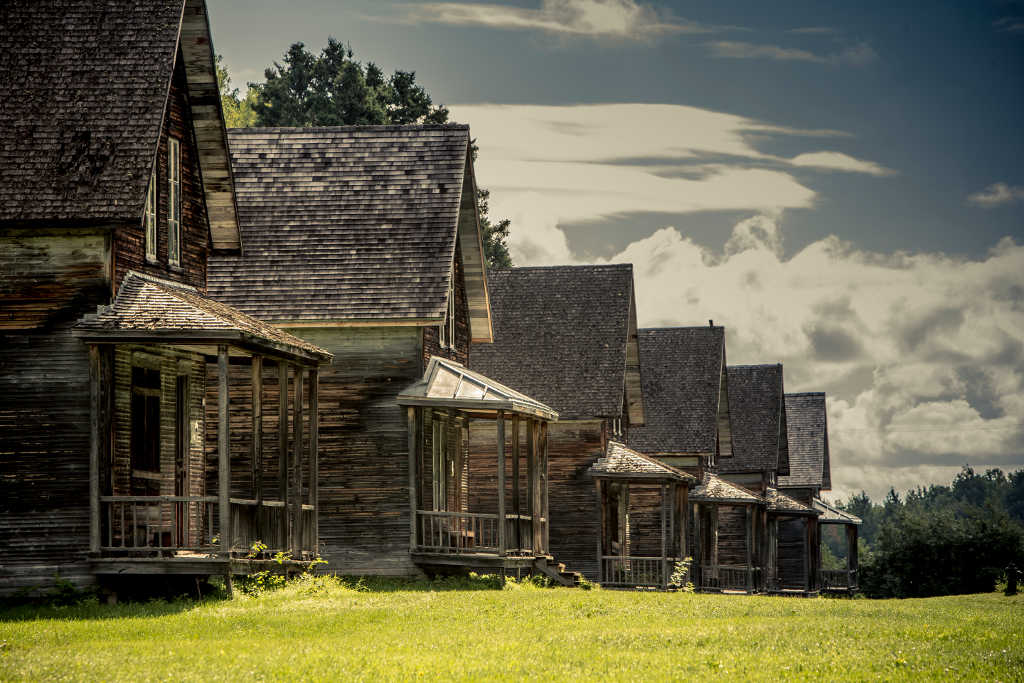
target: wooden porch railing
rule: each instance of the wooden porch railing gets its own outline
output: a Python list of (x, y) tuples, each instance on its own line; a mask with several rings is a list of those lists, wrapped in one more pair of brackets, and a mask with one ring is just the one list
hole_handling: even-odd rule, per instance
[(853, 590), (858, 587), (857, 578), (857, 570), (820, 570), (820, 584), (823, 590)]
[(702, 590), (735, 590), (753, 592), (760, 586), (761, 567), (746, 565), (720, 565), (702, 565), (698, 567), (695, 585)]
[(679, 557), (624, 556), (615, 555), (601, 557), (601, 584), (611, 586), (650, 586), (667, 587)]
[[(533, 518), (529, 515), (505, 514), (505, 548), (499, 547), (498, 514), (437, 511), (418, 510), (416, 514), (417, 539), (414, 549), (427, 552), (460, 553), (477, 553), (523, 555), (534, 555)], [(544, 538), (546, 519), (541, 518), (541, 538)]]
[[(219, 505), (217, 496), (105, 496), (100, 498), (102, 538), (100, 550), (106, 552), (150, 550), (214, 552), (220, 550)], [(283, 502), (230, 499), (230, 536), (232, 552), (248, 553), (256, 541), (263, 543), (269, 553), (289, 550), (287, 540), (289, 515)], [(315, 552), (315, 508), (311, 505), (302, 505), (300, 528), (296, 530), (299, 548), (303, 552)]]

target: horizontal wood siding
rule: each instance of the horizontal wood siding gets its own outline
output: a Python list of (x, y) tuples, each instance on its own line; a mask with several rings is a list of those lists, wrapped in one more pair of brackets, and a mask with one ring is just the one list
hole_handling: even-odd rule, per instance
[[(420, 571), (411, 563), (409, 547), (408, 443), (405, 411), (396, 404), (396, 394), (422, 375), (422, 331), (416, 327), (370, 327), (366, 328), (303, 328), (289, 331), (335, 354), (333, 364), (320, 369), (319, 533), (324, 558), (329, 561), (326, 570), (356, 574), (414, 574)], [(271, 413), (276, 400), (269, 389), (265, 413)], [(270, 450), (274, 436), (264, 436), (264, 442)]]
[[(196, 147), (187, 96), (187, 86), (180, 53), (170, 91), (170, 105), (165, 116), (157, 157), (157, 263), (146, 262), (141, 205), (138, 225), (119, 228), (115, 233), (114, 247), (115, 291), (129, 270), (135, 270), (191, 285), (206, 291), (206, 262), (209, 245), (209, 232)], [(169, 135), (180, 139), (182, 196), (181, 231), (181, 256), (180, 267), (169, 267), (167, 222), (168, 210), (168, 151), (167, 139)]]

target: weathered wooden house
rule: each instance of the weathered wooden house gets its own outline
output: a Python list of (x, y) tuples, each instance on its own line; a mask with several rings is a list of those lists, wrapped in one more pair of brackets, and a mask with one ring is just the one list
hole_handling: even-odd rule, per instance
[[(473, 344), (470, 365), (473, 369), (514, 386), (557, 411), (560, 419), (547, 430), (550, 552), (569, 567), (599, 581), (602, 574), (595, 548), (601, 540), (601, 507), (590, 468), (604, 452), (609, 440), (625, 441), (630, 427), (644, 422), (632, 270), (630, 265), (511, 268), (493, 271), (488, 279), (494, 334), (493, 344)], [(494, 431), (483, 424), (471, 433), (470, 459), (489, 461)], [(650, 515), (633, 517), (633, 522), (652, 525), (648, 531), (632, 531), (636, 538), (659, 538), (657, 504)], [(512, 483), (519, 480), (511, 471), (506, 476)], [(481, 476), (496, 477), (478, 467)], [(477, 501), (481, 507), (491, 504), (486, 500)], [(477, 488), (490, 486), (489, 480)]]
[(785, 394), (790, 466), (790, 474), (779, 476), (778, 487), (781, 492), (805, 506), (818, 510), (818, 546), (810, 548), (810, 554), (820, 555), (821, 536), (826, 532), (826, 524), (841, 530), (847, 544), (846, 569), (820, 569), (820, 589), (825, 590), (851, 591), (857, 589), (857, 529), (861, 520), (855, 516), (829, 505), (820, 499), (820, 492), (831, 489), (830, 463), (826, 403), (826, 394), (818, 392)]
[[(252, 382), (246, 390), (258, 393), (264, 365), (295, 376), (291, 417), (284, 402), (280, 410), (280, 459), (291, 458), (295, 488), (301, 496), (302, 467), (316, 467), (316, 371), (329, 353), (206, 297), (208, 255), (241, 249), (227, 145), (205, 5), (202, 0), (164, 0), (148, 3), (67, 0), (43, 3), (14, 0), (0, 4), (0, 225), (0, 590), (8, 592), (62, 578), (82, 584), (125, 574), (227, 574), (250, 571), (260, 560), (249, 557), (248, 538), (262, 537), (297, 559), (316, 550), (315, 501), (280, 495), (244, 496), (231, 484), (234, 477), (259, 479), (260, 468), (239, 472), (228, 448), (235, 434), (226, 380), (229, 363), (246, 367)], [(214, 392), (217, 432), (205, 414), (208, 362), (216, 362)], [(243, 429), (260, 435), (263, 422), (251, 421)], [(309, 373), (308, 396), (301, 380)]]
[[(467, 368), (471, 340), (484, 348), (492, 338), (490, 308), (468, 127), (463, 125), (232, 130), (229, 135), (244, 252), (212, 258), (209, 286), (214, 297), (328, 349), (336, 360), (320, 377), (319, 535), (329, 570), (349, 573), (409, 575), (441, 564), (522, 569), (545, 561), (544, 534), (532, 535), (540, 520), (517, 507), (514, 520), (498, 521), (498, 510), (478, 510), (473, 496), (499, 502), (495, 474), (502, 459), (518, 462), (519, 446), (492, 439), (487, 447), (488, 460), (476, 464), (491, 474), (492, 488), (478, 491), (466, 453), (470, 420), (528, 428), (531, 485), (544, 489), (539, 467), (545, 424), (557, 415), (553, 409)], [(518, 387), (514, 374), (505, 384)]]
[(732, 366), (728, 369), (733, 436), (733, 458), (721, 467), (722, 476), (764, 498), (767, 504), (757, 513), (754, 526), (755, 554), (763, 568), (761, 588), (770, 591), (785, 590), (816, 591), (817, 561), (813, 550), (817, 548), (817, 512), (780, 492), (778, 488), (778, 476), (789, 474), (789, 446), (782, 366), (778, 364), (760, 365)]
[(639, 331), (639, 348), (646, 420), (644, 425), (630, 430), (628, 443), (635, 449), (696, 476), (695, 486), (690, 492), (687, 518), (689, 533), (687, 554), (694, 559), (692, 575), (695, 585), (702, 590), (756, 590), (759, 566), (753, 544), (754, 522), (764, 505), (763, 498), (720, 478), (717, 472), (733, 458), (724, 328), (712, 326), (645, 329)]

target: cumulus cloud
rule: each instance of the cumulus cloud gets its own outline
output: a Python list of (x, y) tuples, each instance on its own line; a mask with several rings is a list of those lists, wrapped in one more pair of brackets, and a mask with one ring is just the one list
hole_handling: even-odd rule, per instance
[(1011, 186), (1004, 182), (997, 182), (980, 191), (968, 196), (967, 201), (982, 208), (994, 208), (1024, 200), (1024, 186)]
[(710, 32), (714, 28), (681, 19), (634, 0), (542, 0), (540, 8), (527, 8), (491, 3), (456, 3), (452, 2), (413, 4), (406, 5), (408, 19), (414, 21), (459, 25), (482, 26), (492, 28), (538, 30), (551, 33), (575, 36), (602, 37), (630, 40), (646, 40), (669, 34)]

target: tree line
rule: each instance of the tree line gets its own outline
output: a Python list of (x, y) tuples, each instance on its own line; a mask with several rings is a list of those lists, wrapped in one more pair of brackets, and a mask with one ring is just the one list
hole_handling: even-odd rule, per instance
[[(293, 43), (283, 56), (282, 60), (265, 69), (263, 82), (250, 82), (244, 95), (231, 86), (231, 77), (218, 54), (217, 73), (223, 110), (228, 128), (260, 126), (306, 127), (311, 126), (442, 124), (449, 123), (449, 111), (444, 105), (434, 105), (431, 96), (416, 81), (415, 72), (397, 70), (388, 77), (373, 61), (364, 64), (356, 60), (352, 48), (331, 37), (319, 55), (309, 51), (302, 42)], [(492, 222), (489, 215), (489, 190), (477, 187), (477, 197), (485, 254), (491, 268), (512, 266), (508, 245), (510, 220), (506, 218)], [(474, 161), (479, 153), (475, 139), (471, 147)]]
[[(964, 593), (991, 592), (1003, 577), (1005, 568), (1012, 562), (1020, 569), (1024, 569), (1024, 469), (1005, 474), (1001, 469), (990, 469), (980, 474), (966, 464), (949, 485), (934, 485), (913, 489), (901, 496), (892, 488), (882, 502), (874, 502), (863, 490), (838, 506), (861, 518), (858, 554), (861, 590), (870, 597), (918, 597)], [(845, 553), (845, 540), (826, 532), (823, 536), (823, 566), (835, 565)]]

